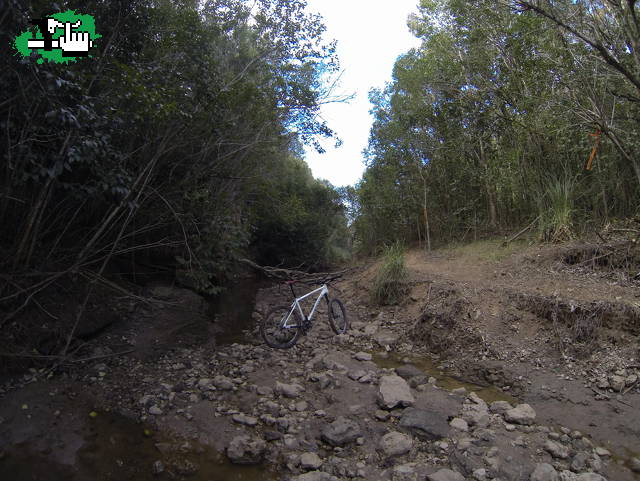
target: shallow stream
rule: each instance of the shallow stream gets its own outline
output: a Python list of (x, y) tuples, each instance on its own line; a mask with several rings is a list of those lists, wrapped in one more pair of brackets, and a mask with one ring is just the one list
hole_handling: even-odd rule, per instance
[[(144, 481), (187, 478), (196, 481), (244, 481), (275, 480), (276, 476), (260, 467), (233, 465), (221, 454), (206, 446), (191, 442), (171, 440), (165, 435), (153, 432), (149, 427), (117, 414), (101, 412), (93, 419), (88, 420), (79, 433), (84, 440), (82, 447), (77, 451), (75, 466), (54, 462), (48, 452), (36, 452), (32, 443), (23, 443), (6, 450), (5, 457), (0, 463), (0, 479), (15, 481), (80, 481), (89, 480), (112, 481)], [(154, 473), (154, 465), (158, 460), (163, 464), (162, 472)]]
[(460, 388), (464, 388), (468, 392), (474, 392), (488, 404), (495, 401), (506, 401), (512, 404), (519, 404), (519, 400), (493, 386), (486, 387), (471, 383), (462, 381), (452, 376), (444, 370), (439, 368), (433, 360), (427, 357), (421, 356), (408, 357), (404, 354), (388, 353), (387, 352), (375, 354), (373, 361), (381, 368), (396, 368), (401, 366), (407, 364), (406, 360), (427, 375), (436, 379), (436, 386), (449, 391)]

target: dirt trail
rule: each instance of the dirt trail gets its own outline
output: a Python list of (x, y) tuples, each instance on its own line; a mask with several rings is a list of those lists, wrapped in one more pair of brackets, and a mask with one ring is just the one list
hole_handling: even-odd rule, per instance
[[(366, 265), (331, 288), (345, 301), (352, 327), (346, 335), (334, 336), (321, 310), (313, 330), (289, 351), (276, 351), (263, 346), (251, 321), (243, 342), (216, 346), (211, 316), (181, 297), (180, 290), (160, 289), (164, 301), (104, 333), (95, 348), (101, 353), (118, 352), (108, 347), (125, 343), (137, 352), (81, 364), (51, 374), (35, 371), (5, 383), (0, 392), (0, 479), (94, 479), (293, 480), (298, 481), (363, 479), (382, 480), (533, 480), (550, 479), (597, 481), (596, 472), (609, 481), (639, 480), (631, 470), (640, 451), (640, 405), (637, 333), (633, 334), (637, 287), (563, 265), (555, 251), (530, 249), (497, 258), (476, 252), (442, 251), (431, 255), (412, 250), (407, 257), (411, 289), (404, 304), (380, 308), (371, 304), (369, 290), (377, 264)], [(276, 287), (259, 291), (253, 318), (286, 299), (286, 290)]]

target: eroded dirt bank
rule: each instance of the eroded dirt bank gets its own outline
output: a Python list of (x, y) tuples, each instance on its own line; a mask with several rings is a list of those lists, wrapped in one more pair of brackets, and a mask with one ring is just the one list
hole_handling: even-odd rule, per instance
[[(417, 250), (408, 254), (412, 290), (403, 304), (381, 308), (371, 305), (368, 291), (376, 265), (365, 266), (331, 288), (345, 301), (352, 327), (347, 335), (333, 336), (321, 311), (313, 330), (289, 351), (276, 351), (261, 345), (247, 312), (230, 323), (250, 329), (245, 336), (226, 336), (227, 344), (215, 344), (215, 333), (224, 320), (211, 323), (212, 314), (181, 290), (158, 287), (153, 292), (158, 304), (132, 313), (128, 320), (113, 327), (96, 341), (94, 360), (46, 372), (32, 372), (4, 383), (0, 411), (0, 479), (174, 479), (219, 480), (295, 479), (300, 481), (361, 478), (376, 480), (602, 480), (635, 480), (640, 448), (640, 394), (638, 390), (637, 287), (596, 271), (585, 271), (563, 262), (557, 251), (530, 250), (498, 260), (452, 251), (427, 255)], [(275, 287), (259, 291), (253, 319), (286, 298), (286, 290)], [(118, 357), (111, 354), (131, 349), (130, 353)]]

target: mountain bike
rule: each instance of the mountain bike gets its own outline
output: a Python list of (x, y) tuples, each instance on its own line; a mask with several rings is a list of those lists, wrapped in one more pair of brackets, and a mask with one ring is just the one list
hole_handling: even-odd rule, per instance
[[(330, 298), (328, 288), (326, 284), (300, 297), (296, 297), (293, 285), (296, 281), (286, 281), (290, 288), (294, 299), (290, 305), (281, 305), (270, 310), (263, 319), (259, 328), (262, 337), (266, 344), (272, 348), (285, 349), (292, 347), (298, 340), (301, 334), (305, 334), (312, 328), (312, 320), (320, 303), (323, 298), (327, 305), (329, 326), (337, 334), (344, 334), (348, 328), (348, 323), (345, 309), (343, 303), (337, 298)], [(300, 305), (300, 301), (317, 294), (314, 305), (307, 316)]]

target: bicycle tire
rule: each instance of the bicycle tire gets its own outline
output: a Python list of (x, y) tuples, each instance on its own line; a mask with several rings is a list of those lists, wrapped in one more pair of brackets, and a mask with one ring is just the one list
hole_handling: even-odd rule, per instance
[(328, 303), (328, 313), (329, 323), (331, 327), (335, 334), (343, 334), (347, 331), (348, 327), (348, 321), (346, 311), (342, 302), (337, 298), (332, 298)]
[(262, 338), (269, 347), (280, 349), (287, 349), (292, 347), (297, 341), (300, 335), (302, 323), (300, 315), (296, 310), (292, 311), (295, 321), (295, 327), (284, 329), (280, 327), (283, 318), (288, 315), (291, 309), (290, 305), (276, 306), (268, 312), (261, 321), (259, 330)]

